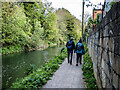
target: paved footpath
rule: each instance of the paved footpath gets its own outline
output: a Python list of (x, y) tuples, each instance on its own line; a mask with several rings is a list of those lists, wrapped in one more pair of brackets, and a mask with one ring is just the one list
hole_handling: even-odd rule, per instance
[(78, 66), (76, 66), (76, 54), (74, 54), (73, 57), (72, 65), (68, 64), (67, 59), (67, 57), (65, 60), (61, 65), (59, 69), (56, 71), (51, 79), (51, 80), (48, 81), (47, 84), (46, 84), (41, 88), (85, 88), (85, 86), (83, 78), (83, 74), (81, 73), (83, 73), (81, 69), (82, 67), (82, 65), (78, 64)]

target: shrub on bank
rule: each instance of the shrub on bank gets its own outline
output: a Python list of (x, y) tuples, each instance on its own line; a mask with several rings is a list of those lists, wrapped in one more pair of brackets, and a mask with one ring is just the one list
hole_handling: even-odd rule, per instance
[(86, 44), (84, 44), (86, 53), (85, 53), (83, 61), (83, 67), (82, 67), (84, 78), (85, 76), (85, 81), (87, 85), (87, 88), (97, 88), (96, 80), (94, 76), (93, 68), (93, 64), (90, 56), (89, 57), (88, 48)]
[(42, 85), (46, 84), (48, 79), (49, 81), (50, 79), (50, 78), (59, 67), (59, 64), (63, 64), (62, 63), (64, 59), (67, 55), (67, 50), (65, 49), (63, 49), (60, 55), (57, 56), (53, 59), (46, 63), (45, 64), (45, 65), (35, 71), (29, 75), (19, 80), (14, 83), (13, 84), (10, 88), (38, 88), (42, 87)]
[(19, 45), (14, 46), (2, 47), (2, 55), (9, 54), (10, 54), (23, 51), (25, 49)]

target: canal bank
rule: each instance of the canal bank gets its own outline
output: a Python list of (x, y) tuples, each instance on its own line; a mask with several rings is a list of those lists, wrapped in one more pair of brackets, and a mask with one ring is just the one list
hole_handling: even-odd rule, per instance
[(64, 48), (60, 54), (61, 55), (54, 56), (56, 57), (50, 60), (50, 61), (45, 63), (42, 67), (38, 69), (29, 75), (25, 77), (20, 79), (21, 80), (17, 80), (15, 83), (14, 82), (10, 88), (38, 88), (43, 87), (41, 86), (47, 83), (47, 80), (50, 80), (50, 78), (55, 72), (59, 67), (59, 64), (63, 64), (61, 63), (65, 60), (64, 59), (67, 55), (67, 50)]
[(9, 86), (7, 87), (11, 86), (12, 83), (16, 81), (16, 80), (25, 76), (26, 76), (26, 70), (32, 65), (33, 65), (37, 68), (40, 68), (43, 64), (44, 66), (44, 63), (49, 61), (51, 59), (55, 57), (55, 56), (60, 54), (61, 50), (62, 47), (56, 47), (58, 46), (51, 48), (47, 48), (47, 49), (40, 51), (42, 50), (38, 50), (31, 52), (26, 52), (28, 53), (22, 52), (17, 53), (6, 55), (5, 54), (2, 58), (3, 70), (2, 77), (3, 75), (3, 87)]

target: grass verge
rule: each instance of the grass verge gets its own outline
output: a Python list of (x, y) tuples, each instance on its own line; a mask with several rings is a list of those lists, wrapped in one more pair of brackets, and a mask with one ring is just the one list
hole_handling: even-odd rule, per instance
[(96, 88), (97, 89), (98, 88), (96, 82), (96, 80), (94, 76), (93, 68), (93, 64), (90, 56), (89, 57), (88, 48), (86, 44), (84, 44), (84, 47), (86, 52), (83, 59), (83, 67), (82, 67), (84, 78), (85, 76), (85, 81), (87, 85), (87, 88)]

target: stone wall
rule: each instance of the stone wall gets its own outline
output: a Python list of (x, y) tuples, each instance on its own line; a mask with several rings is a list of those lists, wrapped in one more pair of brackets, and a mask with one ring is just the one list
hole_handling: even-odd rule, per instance
[[(1, 41), (0, 43), (0, 90), (2, 89), (2, 47), (1, 49), (2, 45), (1, 47)], [(1, 35), (2, 29), (1, 30), (2, 25), (2, 14), (1, 16), (2, 12), (2, 8), (1, 10), (2, 5), (0, 1), (0, 42), (2, 38), (2, 33)]]
[(113, 8), (109, 11), (100, 24), (96, 27), (94, 31), (90, 33), (88, 39), (88, 43), (89, 53), (93, 61), (94, 70), (94, 74), (97, 81), (98, 87), (101, 88), (120, 88), (120, 2), (117, 2)]

